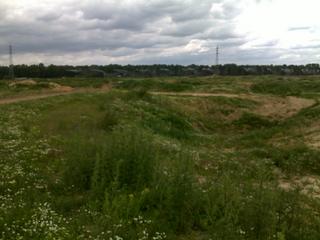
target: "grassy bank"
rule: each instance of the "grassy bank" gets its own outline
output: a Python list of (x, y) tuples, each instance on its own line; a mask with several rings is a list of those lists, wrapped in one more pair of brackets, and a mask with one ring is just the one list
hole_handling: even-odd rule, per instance
[[(292, 94), (282, 87), (280, 79), (263, 82), (255, 79), (235, 78), (217, 79), (202, 78), (198, 79), (178, 79), (172, 83), (167, 79), (152, 79), (140, 81), (128, 79), (115, 85), (115, 89), (107, 93), (76, 94), (29, 102), (0, 106), (0, 194), (1, 198), (0, 213), (0, 239), (229, 239), (320, 239), (320, 204), (317, 191), (301, 179), (318, 179), (320, 169), (319, 150), (311, 144), (310, 130), (316, 128), (320, 113), (317, 98), (316, 88), (304, 87), (298, 95), (315, 99), (315, 104), (284, 118), (271, 118), (256, 111), (265, 103), (252, 98), (216, 96), (205, 97), (152, 95), (147, 91), (200, 91), (204, 85), (210, 85), (210, 89), (224, 88), (233, 93), (258, 92), (280, 98)], [(317, 85), (320, 81), (314, 80), (313, 85)], [(159, 81), (169, 85), (160, 85)]]

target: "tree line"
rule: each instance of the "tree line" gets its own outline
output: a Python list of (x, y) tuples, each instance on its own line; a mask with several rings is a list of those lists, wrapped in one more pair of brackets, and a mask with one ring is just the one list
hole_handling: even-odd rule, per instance
[[(85, 77), (106, 77), (110, 76), (123, 77), (145, 77), (168, 76), (207, 76), (215, 74), (220, 75), (273, 75), (315, 75), (320, 74), (320, 68), (319, 64), (295, 65), (245, 65), (227, 64), (215, 66), (203, 65), (191, 65), (187, 66), (158, 64), (154, 65), (119, 65), (115, 64), (105, 65), (86, 65), (82, 66), (60, 65), (45, 65), (41, 63), (36, 65), (27, 65), (23, 64), (14, 66), (14, 76), (17, 78), (55, 78), (80, 76)], [(0, 79), (9, 78), (9, 67), (5, 66), (0, 66)]]

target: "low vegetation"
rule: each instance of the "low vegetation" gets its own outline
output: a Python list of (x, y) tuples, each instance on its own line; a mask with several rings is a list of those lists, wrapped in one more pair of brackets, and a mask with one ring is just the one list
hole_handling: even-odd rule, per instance
[(309, 93), (318, 93), (320, 90), (320, 82), (311, 77), (299, 78), (285, 78), (281, 77), (274, 80), (272, 80), (256, 83), (252, 85), (251, 90), (257, 93), (271, 94), (283, 96), (298, 96)]
[[(269, 79), (265, 82), (250, 78), (204, 78), (161, 79), (110, 79), (115, 88), (106, 93), (78, 93), (50, 98), (0, 106), (0, 239), (105, 239), (109, 240), (134, 239), (236, 239), (315, 240), (320, 238), (320, 207), (318, 187), (299, 181), (307, 177), (319, 178), (320, 164), (319, 149), (312, 147), (305, 139), (307, 126), (313, 126), (320, 116), (317, 87), (299, 87), (305, 84), (304, 80), (280, 80)], [(255, 98), (220, 96), (156, 95), (151, 92), (200, 92), (205, 89), (214, 92), (241, 94), (253, 91), (259, 93), (259, 99), (268, 94), (275, 99), (290, 95), (303, 96), (314, 99), (315, 104), (286, 117), (278, 118), (268, 118), (257, 111), (263, 104)], [(300, 90), (299, 94), (282, 87), (282, 84)], [(314, 79), (310, 84), (318, 87), (320, 80)]]

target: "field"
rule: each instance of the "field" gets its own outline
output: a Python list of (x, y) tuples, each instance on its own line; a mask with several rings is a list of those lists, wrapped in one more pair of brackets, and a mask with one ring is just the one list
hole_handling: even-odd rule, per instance
[(31, 239), (35, 240), (72, 239), (120, 240), (127, 239), (230, 240), (235, 239), (316, 240), (320, 238), (320, 76), (293, 77), (275, 76), (254, 76), (232, 77), (211, 76), (207, 77), (196, 77), (133, 79), (128, 78), (88, 79), (71, 78), (42, 80), (38, 79), (23, 83), (14, 83), (3, 80), (0, 84), (0, 239)]

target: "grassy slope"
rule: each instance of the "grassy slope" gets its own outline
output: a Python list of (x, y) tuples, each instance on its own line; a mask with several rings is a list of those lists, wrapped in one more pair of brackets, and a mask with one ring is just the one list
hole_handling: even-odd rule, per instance
[[(319, 201), (311, 193), (306, 195), (299, 183), (290, 182), (290, 187), (284, 191), (279, 185), (283, 179), (298, 178), (302, 176), (318, 176), (320, 170), (319, 151), (306, 145), (304, 128), (317, 122), (320, 112), (317, 104), (287, 119), (270, 120), (252, 113), (260, 104), (251, 100), (220, 97), (207, 98), (151, 96), (144, 90), (161, 91), (196, 91), (255, 92), (279, 95), (300, 95), (316, 98), (320, 79), (287, 79), (252, 78), (233, 78), (196, 78), (140, 80), (112, 80), (119, 89), (130, 89), (128, 93), (115, 90), (107, 94), (79, 94), (20, 104), (1, 106), (1, 120), (0, 145), (1, 183), (0, 230), (2, 239), (17, 239), (20, 235), (25, 239), (87, 239), (91, 237), (97, 239), (117, 239), (116, 235), (125, 239), (165, 239), (196, 239), (319, 239)], [(300, 89), (298, 93), (291, 88)]]

